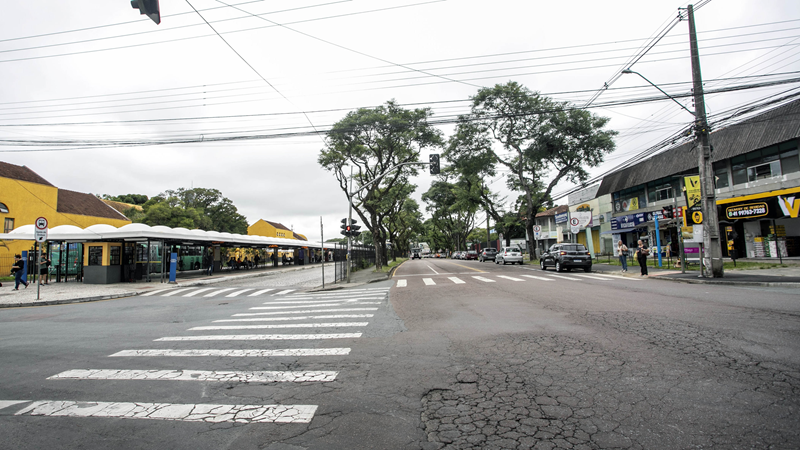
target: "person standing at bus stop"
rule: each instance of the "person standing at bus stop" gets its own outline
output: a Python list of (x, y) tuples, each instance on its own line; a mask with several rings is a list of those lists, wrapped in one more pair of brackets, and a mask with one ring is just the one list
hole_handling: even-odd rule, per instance
[(627, 272), (627, 255), (629, 250), (627, 246), (620, 239), (618, 242), (618, 254), (619, 258), (622, 268), (623, 273)]
[(641, 268), (641, 276), (648, 276), (647, 263), (647, 257), (650, 252), (646, 244), (644, 244), (642, 240), (638, 240), (638, 248), (636, 253), (638, 262)]

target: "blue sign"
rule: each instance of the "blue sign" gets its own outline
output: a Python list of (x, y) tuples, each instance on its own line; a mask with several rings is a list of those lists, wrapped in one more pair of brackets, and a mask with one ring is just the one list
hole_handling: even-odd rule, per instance
[(170, 267), (169, 282), (171, 283), (175, 283), (176, 281), (177, 255), (177, 253), (171, 253), (170, 258)]
[(663, 219), (663, 213), (660, 211), (652, 211), (652, 212), (632, 214), (613, 218), (611, 220), (611, 226), (612, 230), (624, 230), (636, 228), (640, 224), (652, 221), (656, 218)]
[(568, 211), (563, 213), (557, 214), (555, 216), (555, 224), (567, 222), (569, 219), (569, 215)]

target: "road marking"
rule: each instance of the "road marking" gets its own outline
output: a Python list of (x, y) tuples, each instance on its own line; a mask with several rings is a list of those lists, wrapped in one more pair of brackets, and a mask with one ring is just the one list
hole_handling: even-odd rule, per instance
[(596, 276), (590, 275), (588, 275), (576, 274), (576, 276), (603, 281), (611, 281), (610, 279)]
[(502, 278), (507, 279), (513, 281), (525, 281), (525, 280), (518, 278), (508, 276), (500, 275), (499, 274), (498, 278)]
[(73, 417), (97, 417), (166, 420), (217, 423), (223, 422), (248, 423), (310, 423), (317, 409), (317, 405), (233, 405), (211, 404), (185, 404), (126, 402), (88, 402), (43, 400), (35, 402), (14, 414), (17, 415)]
[(496, 281), (494, 280), (479, 276), (473, 276), (472, 278), (476, 279), (480, 281), (486, 282), (490, 282), (492, 283)]
[(608, 279), (618, 280), (623, 279), (633, 281), (642, 281), (642, 279), (638, 278), (624, 277), (626, 276), (617, 275), (595, 274), (593, 274), (594, 276), (607, 278)]
[(342, 308), (340, 309), (331, 309), (313, 310), (291, 311), (270, 312), (258, 313), (240, 313), (231, 315), (234, 317), (241, 316), (254, 316), (267, 315), (290, 314), (313, 314), (317, 313), (338, 312), (368, 311), (377, 311), (379, 308)]
[(57, 379), (100, 380), (181, 381), (206, 381), (229, 382), (329, 382), (334, 381), (339, 372), (331, 371), (214, 371), (192, 370), (126, 370), (104, 369), (77, 369), (66, 371), (47, 378), (48, 380)]
[(280, 295), (284, 295), (289, 293), (295, 291), (295, 289), (288, 289), (286, 290), (285, 290), (278, 292), (274, 294), (272, 294), (273, 296)]
[(474, 271), (482, 273), (487, 273), (486, 271), (467, 266), (462, 265), (457, 263), (449, 262), (451, 264), (464, 268)]
[(252, 307), (248, 309), (253, 310), (270, 310), (287, 309), (302, 308), (306, 308), (310, 306), (315, 307), (335, 307), (339, 306), (360, 305), (378, 305), (382, 302), (351, 302), (353, 303), (341, 304), (343, 303), (329, 304), (299, 305), (289, 306), (274, 306)]
[(212, 288), (204, 288), (202, 289), (196, 290), (185, 295), (182, 297), (192, 297), (200, 293), (208, 291), (214, 289)]
[(548, 275), (558, 278), (565, 279), (575, 281), (582, 281), (578, 278), (575, 278), (562, 275), (550, 274), (552, 275)]
[(245, 289), (238, 291), (233, 292), (225, 296), (226, 298), (230, 298), (235, 297), (245, 292), (252, 290), (252, 288), (247, 288), (249, 289)]
[(250, 297), (257, 296), (270, 291), (275, 290), (271, 288), (269, 289), (265, 289), (259, 290), (255, 292), (248, 295), (248, 297)]
[(381, 300), (386, 297), (362, 297), (364, 298), (346, 299), (337, 299), (315, 300), (301, 300), (279, 301), (268, 301), (261, 304), (268, 305), (279, 305), (283, 304), (294, 305), (308, 305), (313, 306), (319, 304), (325, 304), (329, 303), (334, 304), (344, 304), (356, 302), (360, 300)]
[[(225, 357), (259, 357), (296, 356), (336, 356), (349, 355), (351, 348), (322, 348), (320, 349), (251, 349), (247, 350), (235, 349), (224, 350), (212, 349), (191, 349), (187, 350), (171, 349), (124, 350), (108, 356), (110, 357), (155, 357), (159, 356), (178, 357), (200, 357), (204, 356)], [(0, 403), (0, 409), (4, 408), (1, 401)]]
[(195, 336), (188, 336), (166, 337), (156, 339), (153, 341), (195, 341), (218, 340), (310, 340), (335, 339), (357, 338), (361, 337), (362, 333), (341, 333), (337, 334), (285, 334), (263, 335), (217, 335)]
[(435, 269), (434, 270), (432, 266), (428, 265), (427, 267), (432, 271), (435, 272), (433, 273), (437, 275), (439, 274)]
[(369, 318), (374, 317), (374, 314), (342, 314), (338, 315), (332, 315), (310, 316), (289, 317), (269, 318), (234, 319), (216, 320), (212, 323), (225, 322), (237, 322), (270, 321), (279, 321), (302, 320), (332, 319), (351, 318)]
[(4, 409), (11, 406), (22, 403), (26, 403), (30, 401), (27, 400), (9, 401), (0, 400), (0, 410)]
[(162, 295), (162, 297), (166, 297), (174, 295), (194, 289), (195, 288), (185, 288), (181, 289), (173, 290), (173, 291)]
[(396, 286), (399, 287), (407, 287), (407, 280), (403, 279), (398, 279), (397, 282)]
[(433, 278), (423, 278), (423, 281), (425, 285), (436, 285), (436, 283), (431, 279)]
[(234, 288), (223, 288), (225, 289), (218, 290), (205, 295), (204, 297), (211, 297), (215, 296), (224, 292), (230, 291), (236, 289)]
[(466, 283), (462, 280), (456, 277), (448, 277), (453, 283), (458, 284), (464, 284)]
[(539, 280), (544, 281), (554, 281), (553, 279), (547, 278), (531, 275), (521, 275), (521, 276)]
[(242, 325), (220, 326), (203, 326), (190, 328), (188, 331), (219, 330), (252, 329), (294, 328), (310, 328), (343, 327), (363, 327), (368, 326), (368, 322), (343, 322), (341, 323), (316, 323), (294, 324), (255, 325)]
[(141, 296), (152, 296), (160, 293), (163, 292), (169, 291), (171, 289), (163, 289), (159, 290), (153, 291), (146, 293), (139, 295)]

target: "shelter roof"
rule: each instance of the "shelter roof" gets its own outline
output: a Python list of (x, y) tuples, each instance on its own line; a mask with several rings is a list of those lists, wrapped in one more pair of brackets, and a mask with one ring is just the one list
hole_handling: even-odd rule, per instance
[(62, 189), (58, 189), (57, 211), (61, 213), (82, 215), (129, 221), (128, 218), (92, 194), (88, 194)]
[(305, 241), (307, 240), (304, 236), (297, 233), (293, 232), (293, 235), (296, 240), (301, 240)]
[(0, 177), (18, 180), (55, 187), (53, 185), (26, 166), (20, 166), (4, 162), (0, 162)]
[[(800, 137), (800, 100), (794, 101), (733, 125), (711, 132), (710, 142), (713, 149), (712, 156), (713, 162), (721, 161), (762, 148)], [(695, 145), (694, 140), (684, 144), (671, 148), (643, 161), (605, 176), (596, 195), (599, 196), (616, 192), (668, 176), (682, 173), (698, 167), (698, 158), (693, 150)]]

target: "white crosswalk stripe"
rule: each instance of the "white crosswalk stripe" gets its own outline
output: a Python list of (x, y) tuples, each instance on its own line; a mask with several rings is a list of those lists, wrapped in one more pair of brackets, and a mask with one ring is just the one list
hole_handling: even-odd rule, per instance
[(553, 280), (554, 279), (537, 276), (524, 274), (525, 275), (521, 275), (521, 276), (529, 278), (536, 279), (542, 281), (555, 281)]
[(364, 327), (368, 325), (368, 322), (343, 322), (339, 323), (315, 323), (293, 324), (252, 325), (241, 325), (219, 326), (203, 326), (190, 328), (189, 331), (225, 330), (250, 329), (266, 329), (289, 328), (325, 328), (348, 327)]
[(577, 274), (575, 275), (584, 278), (593, 279), (603, 281), (611, 281), (610, 279), (597, 276), (589, 275)]
[[(154, 349), (132, 350), (124, 350), (108, 356), (112, 357), (202, 357), (206, 356), (219, 357), (277, 357), (288, 356), (292, 357), (307, 356), (338, 356), (349, 355), (351, 348), (321, 348), (319, 349), (230, 349), (226, 350), (214, 349), (190, 349), (186, 350), (174, 349)], [(0, 409), (3, 409), (2, 402), (0, 402)]]
[(184, 288), (182, 289), (177, 289), (162, 295), (160, 296), (165, 297), (172, 296), (177, 294), (192, 290), (194, 288)]
[(248, 295), (248, 297), (252, 297), (260, 295), (270, 291), (275, 290), (271, 288), (269, 289), (265, 289), (259, 290)]
[(161, 289), (159, 290), (153, 291), (142, 294), (139, 296), (153, 296), (160, 293), (165, 292), (171, 290), (169, 289)]
[(183, 296), (184, 297), (192, 297), (200, 293), (208, 291), (214, 289), (212, 288), (202, 288), (204, 289), (199, 289), (189, 293)]
[(257, 423), (310, 423), (317, 409), (317, 405), (233, 405), (211, 404), (183, 404), (128, 402), (102, 402), (41, 400), (34, 402), (14, 414), (18, 416), (96, 417), (165, 420), (214, 423), (233, 422), (238, 424)]
[(380, 304), (380, 302), (354, 302), (345, 304), (341, 303), (327, 303), (323, 304), (303, 305), (294, 305), (290, 306), (286, 305), (282, 306), (270, 306), (252, 307), (248, 309), (252, 310), (277, 310), (282, 309), (286, 310), (289, 309), (313, 307), (331, 307), (355, 305), (371, 305)]
[(280, 295), (284, 295), (289, 293), (295, 291), (295, 289), (287, 289), (289, 290), (284, 290), (276, 293), (272, 295), (275, 296)]
[(425, 285), (435, 285), (436, 283), (434, 282), (432, 278), (423, 278), (423, 281)]
[(577, 278), (561, 275), (552, 274), (548, 274), (548, 276), (554, 277), (558, 279), (564, 279), (574, 281), (582, 281), (578, 278)]
[(493, 283), (497, 281), (491, 279), (480, 276), (473, 276), (474, 279), (484, 282), (488, 282)]
[(244, 289), (242, 290), (236, 291), (229, 294), (224, 297), (229, 298), (235, 297), (239, 295), (248, 291), (253, 290), (251, 289)]
[(447, 278), (454, 282), (452, 283), (459, 284), (465, 284), (465, 281), (462, 280), (457, 277), (449, 277)]
[(399, 279), (401, 280), (397, 280), (397, 282), (396, 286), (399, 287), (407, 287), (407, 280), (405, 279)]
[(66, 371), (47, 378), (48, 380), (63, 379), (98, 380), (189, 381), (246, 382), (329, 382), (334, 381), (339, 372), (331, 371), (230, 371), (176, 370), (126, 370), (104, 369), (76, 369)]
[(235, 341), (258, 340), (314, 340), (360, 338), (363, 333), (338, 333), (336, 334), (283, 334), (261, 335), (216, 335), (194, 336), (187, 336), (165, 337), (153, 340), (159, 342), (168, 341), (207, 341), (228, 340)]
[(223, 288), (225, 289), (218, 290), (210, 293), (204, 296), (205, 297), (213, 297), (224, 292), (231, 291), (235, 289), (236, 288)]
[(227, 322), (242, 322), (265, 321), (279, 321), (302, 320), (331, 319), (354, 318), (370, 318), (374, 316), (374, 314), (341, 314), (337, 315), (306, 316), (288, 317), (257, 318), (241, 319), (234, 319), (216, 320), (212, 323)]
[(313, 310), (291, 311), (268, 312), (258, 313), (241, 313), (233, 314), (232, 317), (243, 316), (250, 316), (294, 314), (314, 314), (318, 313), (339, 312), (367, 311), (377, 311), (379, 308), (341, 308), (337, 309), (329, 309)]
[(525, 281), (524, 279), (507, 276), (501, 275), (497, 277), (499, 278), (508, 279), (508, 280), (515, 281)]

